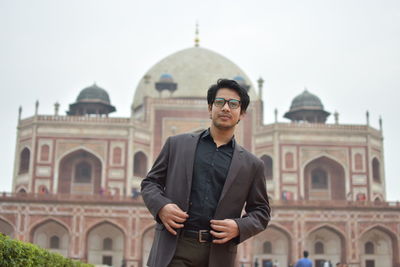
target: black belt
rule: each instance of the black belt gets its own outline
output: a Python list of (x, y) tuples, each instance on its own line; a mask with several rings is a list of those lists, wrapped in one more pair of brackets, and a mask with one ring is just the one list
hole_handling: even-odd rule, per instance
[(209, 231), (210, 230), (201, 230), (197, 231), (193, 230), (182, 230), (181, 235), (182, 233), (182, 236), (196, 239), (197, 241), (201, 243), (208, 242), (212, 242), (213, 238), (213, 237)]

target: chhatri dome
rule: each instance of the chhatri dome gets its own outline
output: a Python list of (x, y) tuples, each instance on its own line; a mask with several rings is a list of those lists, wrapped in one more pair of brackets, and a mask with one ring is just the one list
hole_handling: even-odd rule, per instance
[(236, 79), (242, 86), (248, 90), (251, 100), (256, 100), (258, 97), (252, 84), (249, 78), (238, 66), (228, 59), (217, 53), (207, 49), (196, 46), (179, 51), (163, 59), (147, 71), (139, 83), (136, 89), (132, 106), (134, 110), (143, 104), (144, 97), (148, 96), (156, 98), (166, 94), (162, 93), (167, 92), (167, 97), (180, 98), (197, 98), (206, 99), (207, 91), (209, 87), (221, 78)]
[(330, 114), (329, 112), (325, 111), (322, 103), (320, 99), (315, 94), (310, 93), (306, 88), (301, 94), (295, 97), (292, 101), (291, 106), (289, 111), (285, 113), (284, 117), (289, 119), (293, 121), (304, 121), (312, 123), (325, 123), (327, 118)]
[(85, 88), (81, 90), (77, 98), (75, 103), (71, 104), (70, 105), (69, 111), (67, 111), (67, 115), (76, 115), (78, 116), (94, 114), (99, 115), (104, 115), (108, 116), (109, 113), (116, 111), (115, 107), (111, 105), (109, 95), (106, 90), (98, 86), (95, 82), (93, 85)]

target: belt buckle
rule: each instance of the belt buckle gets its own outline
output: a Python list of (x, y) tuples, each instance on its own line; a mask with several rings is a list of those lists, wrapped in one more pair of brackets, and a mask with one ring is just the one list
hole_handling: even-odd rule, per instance
[(207, 233), (209, 231), (207, 230), (199, 230), (199, 233), (198, 240), (200, 243), (204, 243), (208, 241), (209, 240), (204, 240), (202, 239), (202, 235), (203, 233)]

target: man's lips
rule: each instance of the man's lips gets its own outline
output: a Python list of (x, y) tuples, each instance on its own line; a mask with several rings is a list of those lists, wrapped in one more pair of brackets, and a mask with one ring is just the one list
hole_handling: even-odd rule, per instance
[(222, 114), (217, 116), (220, 118), (229, 119), (232, 117), (230, 115), (226, 114)]

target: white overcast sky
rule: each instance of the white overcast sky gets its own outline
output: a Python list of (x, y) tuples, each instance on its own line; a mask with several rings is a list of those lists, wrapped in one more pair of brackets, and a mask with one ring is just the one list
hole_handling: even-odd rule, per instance
[[(281, 117), (288, 109), (292, 99), (306, 88), (321, 98), (326, 110), (340, 112), (340, 123), (366, 124), (365, 111), (370, 110), (371, 126), (378, 127), (379, 115), (383, 117), (386, 183), (388, 200), (400, 200), (400, 125), (398, 117), (400, 102), (400, 0), (295, 0), (289, 1), (255, 0), (240, 1), (230, 0), (170, 0), (166, 1), (142, 0), (111, 1), (93, 0), (0, 0), (0, 74), (1, 112), (0, 191), (10, 191), (14, 160), (18, 106), (23, 106), (23, 117), (33, 116), (35, 100), (40, 102), (39, 114), (53, 114), (53, 103), (59, 101), (63, 115), (70, 103), (74, 102), (80, 90), (94, 82), (108, 91), (113, 105), (117, 106), (117, 112), (112, 116), (127, 117), (130, 113), (130, 107), (136, 86), (141, 78), (150, 67), (166, 56), (179, 50), (193, 46), (195, 23), (200, 22), (200, 45), (226, 56), (244, 70), (255, 85), (259, 75), (265, 80), (264, 95), (266, 123), (273, 121), (273, 109), (278, 108), (280, 120), (287, 121)], [(334, 122), (331, 115), (329, 122)]]

